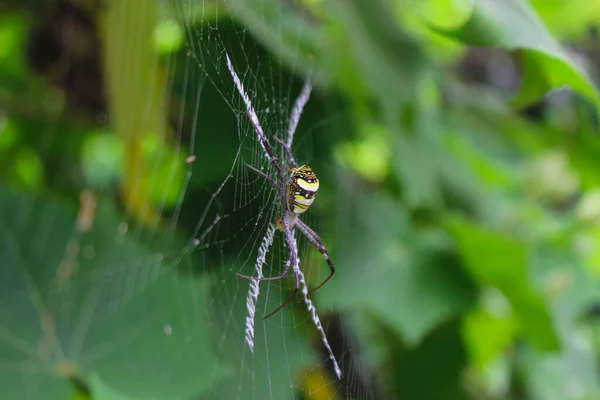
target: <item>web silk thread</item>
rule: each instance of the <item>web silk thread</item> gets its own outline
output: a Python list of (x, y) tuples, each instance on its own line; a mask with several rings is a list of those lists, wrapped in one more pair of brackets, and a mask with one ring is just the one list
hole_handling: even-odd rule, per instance
[[(259, 294), (260, 293), (258, 280), (251, 280), (250, 283), (246, 302), (247, 312), (245, 327), (245, 340), (253, 354), (254, 351), (254, 343), (255, 321), (256, 306)], [(255, 266), (255, 271), (258, 278), (263, 278), (262, 268), (265, 263), (267, 253), (274, 240), (275, 227), (273, 224), (269, 224), (267, 231), (259, 248), (258, 254)]]

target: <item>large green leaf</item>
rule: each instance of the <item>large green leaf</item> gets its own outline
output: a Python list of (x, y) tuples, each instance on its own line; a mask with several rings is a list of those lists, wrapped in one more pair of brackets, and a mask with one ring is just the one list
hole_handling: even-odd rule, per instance
[(353, 185), (352, 179), (343, 179), (347, 183), (338, 210), (343, 215), (355, 215), (352, 219), (339, 217), (340, 240), (337, 245), (334, 260), (340, 271), (319, 294), (319, 303), (327, 307), (331, 306), (343, 310), (361, 310), (389, 324), (396, 333), (410, 344), (415, 345), (433, 328), (468, 306), (472, 292), (469, 285), (453, 263), (435, 255), (435, 247), (443, 245), (443, 239), (434, 232), (425, 231), (418, 234), (409, 235), (409, 223), (405, 209), (390, 198), (380, 195), (365, 195)]
[(476, 0), (471, 17), (462, 27), (452, 31), (444, 31), (445, 33), (461, 40), (470, 45), (498, 47), (510, 50), (523, 50), (524, 74), (524, 80), (520, 92), (514, 100), (516, 105), (523, 106), (531, 103), (546, 93), (549, 89), (567, 85), (580, 94), (586, 97), (600, 110), (600, 94), (589, 77), (566, 53), (548, 31), (534, 11), (526, 0)]
[(2, 298), (0, 305), (0, 379), (4, 398), (57, 399), (66, 398), (71, 390), (70, 379), (81, 381), (92, 389), (101, 386), (130, 398), (188, 398), (206, 391), (224, 373), (211, 348), (207, 330), (207, 281), (179, 275), (167, 264), (169, 241), (156, 236), (156, 251), (150, 251), (138, 242), (136, 232), (126, 233), (125, 225), (108, 202), (102, 201), (95, 212), (94, 223), (90, 230), (85, 229), (85, 222), (93, 208), (81, 208), (79, 216), (63, 205), (0, 188), (0, 291)]

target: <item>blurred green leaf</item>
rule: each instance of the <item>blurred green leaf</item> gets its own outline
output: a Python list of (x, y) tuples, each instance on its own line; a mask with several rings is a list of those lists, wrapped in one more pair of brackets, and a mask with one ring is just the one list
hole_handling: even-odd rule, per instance
[(73, 395), (70, 399), (71, 400), (92, 400), (88, 391), (87, 392), (87, 388), (83, 388), (75, 386), (75, 391)]
[[(532, 400), (590, 400), (597, 399), (600, 395), (597, 383), (597, 375), (594, 377), (593, 358), (589, 357), (590, 353), (570, 349), (556, 356), (549, 356), (536, 352), (531, 349), (527, 349), (522, 352), (522, 365), (528, 389)], [(590, 351), (591, 347), (584, 350)]]
[(168, 54), (179, 50), (183, 46), (185, 37), (184, 28), (176, 21), (168, 19), (170, 20), (163, 20), (158, 22), (154, 30), (154, 34), (153, 36), (155, 48), (159, 54)]
[[(377, 0), (366, 3), (359, 0), (350, 1), (332, 1), (330, 10), (341, 24), (339, 31), (351, 52), (351, 65), (336, 62), (332, 65), (340, 69), (354, 68), (362, 77), (366, 86), (382, 108), (383, 120), (391, 127), (396, 127), (398, 123), (398, 113), (402, 111), (402, 106), (411, 103), (417, 95), (417, 88), (421, 81), (428, 66), (427, 59), (415, 40), (397, 25), (386, 2)], [(343, 80), (338, 82), (351, 93), (357, 82)], [(332, 74), (335, 80), (336, 75)]]
[[(3, 394), (8, 398), (66, 398), (71, 389), (70, 378), (85, 380), (93, 375), (112, 390), (137, 398), (187, 398), (204, 392), (224, 374), (224, 368), (215, 368), (215, 357), (208, 337), (206, 309), (207, 281), (177, 275), (166, 260), (168, 244), (172, 243), (177, 251), (182, 247), (166, 236), (155, 252), (149, 252), (126, 232), (126, 227), (109, 203), (102, 201), (95, 212), (89, 206), (81, 209), (77, 220), (74, 212), (59, 204), (0, 189), (0, 275), (0, 290), (4, 297), (0, 309), (0, 351), (3, 361)], [(84, 221), (95, 219), (89, 232)]]
[(394, 139), (392, 146), (395, 156), (393, 160), (394, 171), (405, 193), (404, 197), (408, 205), (414, 208), (428, 206), (435, 209), (440, 205), (442, 198), (440, 174), (444, 167), (443, 162), (447, 159), (443, 156), (441, 146), (434, 140), (429, 140), (420, 135), (415, 138), (407, 138), (398, 134)]
[(133, 398), (122, 394), (118, 393), (111, 388), (105, 385), (96, 375), (92, 375), (90, 382), (90, 388), (93, 395), (93, 400), (133, 400)]
[(12, 178), (18, 186), (33, 188), (38, 188), (41, 184), (44, 178), (44, 168), (39, 154), (34, 150), (28, 147), (20, 148), (15, 156), (14, 163), (10, 172)]
[[(23, 49), (25, 40), (26, 32), (26, 26), (24, 17), (17, 13), (9, 13), (0, 16), (0, 78), (5, 74), (12, 77), (23, 74), (26, 71), (22, 48)], [(11, 83), (0, 79), (0, 87)]]
[(591, 80), (587, 75), (566, 53), (549, 33), (539, 18), (526, 0), (507, 0), (500, 2), (493, 0), (476, 0), (472, 15), (469, 21), (459, 29), (444, 31), (449, 35), (453, 36), (471, 45), (495, 47), (499, 47), (509, 50), (523, 50), (524, 75), (522, 87), (513, 102), (519, 106), (526, 106), (543, 96), (549, 89), (567, 85), (580, 94), (588, 98), (600, 112), (600, 94)]
[(531, 4), (538, 12), (553, 34), (563, 37), (566, 36), (570, 38), (581, 38), (589, 31), (589, 27), (600, 23), (600, 2), (584, 0), (571, 0), (567, 1), (561, 0), (530, 0)]
[[(444, 239), (435, 232), (424, 232), (408, 236), (409, 223), (405, 209), (389, 197), (381, 195), (369, 195), (357, 189), (351, 179), (344, 179), (346, 194), (341, 196), (346, 200), (337, 208), (341, 215), (356, 215), (352, 221), (340, 217), (338, 231), (342, 234), (337, 245), (334, 259), (337, 265), (343, 266), (344, 273), (336, 275), (319, 294), (319, 304), (341, 310), (360, 310), (373, 315), (389, 326), (409, 344), (416, 345), (431, 329), (467, 307), (472, 295), (470, 286), (456, 270), (452, 262), (435, 256), (434, 248), (443, 248)], [(357, 214), (349, 210), (361, 210)]]
[(473, 136), (468, 135), (463, 132), (453, 132), (443, 138), (448, 151), (449, 151), (456, 157), (458, 162), (466, 164), (482, 185), (498, 187), (510, 187), (513, 183), (515, 170), (499, 160), (497, 154), (493, 154), (490, 144), (483, 141), (480, 132), (477, 143), (473, 143)]
[(570, 400), (595, 399), (600, 396), (600, 368), (593, 350), (593, 343), (591, 338), (584, 334), (583, 313), (600, 298), (600, 282), (594, 280), (569, 249), (559, 245), (541, 247), (536, 251), (533, 264), (533, 274), (538, 283), (543, 286), (551, 300), (551, 310), (555, 320), (555, 328), (561, 344), (561, 351), (557, 354), (548, 354), (533, 348), (524, 349), (519, 360), (522, 366), (526, 385), (533, 399), (538, 400), (553, 400), (566, 399)]
[(530, 263), (532, 246), (525, 241), (517, 239), (510, 235), (487, 230), (468, 221), (455, 217), (448, 220), (448, 227), (455, 237), (460, 254), (464, 261), (466, 268), (475, 280), (481, 285), (489, 285), (496, 288), (502, 292), (510, 302), (519, 320), (519, 327), (536, 346), (543, 350), (557, 350), (558, 342), (548, 308), (542, 298), (532, 286)]
[(496, 313), (487, 309), (480, 305), (465, 315), (462, 328), (462, 334), (465, 341), (465, 345), (469, 351), (471, 360), (481, 373), (487, 367), (509, 347), (517, 336), (519, 328), (519, 322), (512, 313)]
[[(232, 17), (251, 30), (261, 44), (280, 58), (284, 64), (290, 66), (300, 74), (311, 72), (312, 80), (319, 82), (322, 78), (318, 73), (312, 74), (310, 67), (313, 63), (313, 57), (321, 59), (322, 53), (320, 43), (322, 35), (321, 27), (309, 18), (298, 8), (289, 3), (283, 3), (271, 0), (232, 0), (231, 5)], [(271, 34), (273, 31), (279, 32), (276, 36)]]
[(20, 134), (19, 129), (17, 125), (13, 120), (6, 117), (0, 116), (0, 150), (7, 150), (15, 145), (18, 139)]
[(418, 13), (430, 23), (441, 28), (451, 29), (452, 28), (457, 28), (467, 22), (470, 17), (474, 7), (476, 0), (413, 0), (411, 6), (416, 9)]
[(576, 194), (580, 188), (579, 178), (570, 167), (568, 157), (562, 149), (557, 149), (538, 154), (529, 161), (522, 172), (521, 177), (528, 193), (531, 198), (543, 200), (550, 202), (566, 202)]
[(116, 134), (109, 132), (95, 132), (85, 137), (81, 149), (81, 162), (84, 175), (88, 184), (94, 187), (106, 188), (110, 186), (116, 179), (120, 178), (123, 172), (125, 149), (124, 143)]
[(185, 157), (180, 149), (175, 148), (169, 143), (162, 142), (156, 135), (149, 134), (143, 136), (142, 147), (142, 161), (146, 166), (146, 170), (152, 173), (141, 177), (140, 180), (145, 194), (151, 199), (158, 208), (169, 207), (174, 205), (178, 199), (183, 185), (186, 170)]
[(346, 168), (353, 170), (362, 176), (366, 179), (377, 182), (383, 180), (388, 173), (390, 168), (391, 152), (389, 141), (388, 132), (384, 127), (374, 124), (365, 124), (360, 130), (362, 139), (350, 142), (344, 142), (339, 144), (334, 151), (334, 155), (338, 163)]

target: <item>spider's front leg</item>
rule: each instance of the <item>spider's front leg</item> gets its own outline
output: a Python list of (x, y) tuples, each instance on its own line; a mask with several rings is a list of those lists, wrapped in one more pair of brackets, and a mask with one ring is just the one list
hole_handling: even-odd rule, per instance
[(270, 183), (277, 188), (278, 188), (278, 186), (273, 179), (263, 172), (252, 166), (246, 163), (245, 164), (246, 166), (252, 170), (259, 174), (264, 178)]
[(292, 154), (290, 147), (285, 143), (278, 137), (275, 136), (274, 138), (282, 147), (287, 156), (290, 163), (292, 164), (293, 168), (298, 168), (298, 165)]

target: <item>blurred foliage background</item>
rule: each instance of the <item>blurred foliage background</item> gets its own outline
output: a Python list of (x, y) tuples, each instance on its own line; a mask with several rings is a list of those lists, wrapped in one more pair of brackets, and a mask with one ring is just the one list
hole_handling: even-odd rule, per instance
[[(600, 3), (587, 0), (300, 0), (296, 1), (6, 0), (0, 6), (0, 397), (8, 399), (149, 399), (232, 398), (379, 399), (600, 399), (600, 92)], [(228, 179), (232, 165), (241, 172), (240, 160), (257, 163), (261, 153), (235, 98), (224, 64), (224, 51), (231, 53), (248, 85), (287, 108), (310, 72), (316, 89), (299, 126), (306, 134), (295, 149), (319, 174), (323, 186), (310, 216), (331, 252), (339, 273), (314, 297), (345, 376), (336, 382), (308, 319), (259, 325), (276, 335), (254, 360), (242, 347), (245, 285), (234, 278), (246, 251), (254, 259), (258, 233), (248, 229), (249, 220), (264, 210), (261, 198), (240, 208), (238, 191), (268, 193), (254, 178)], [(202, 238), (207, 250), (180, 256), (188, 238)], [(323, 269), (317, 254), (303, 255), (307, 271)], [(284, 309), (284, 318), (304, 312), (300, 303)], [(241, 143), (238, 122), (248, 133)], [(281, 128), (272, 117), (270, 128)]]

